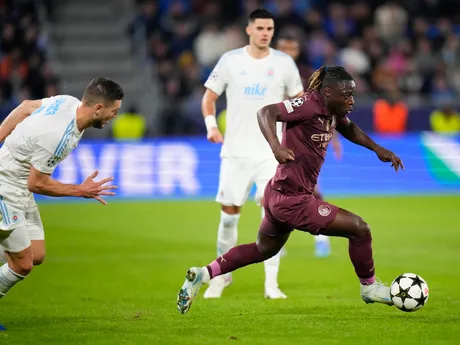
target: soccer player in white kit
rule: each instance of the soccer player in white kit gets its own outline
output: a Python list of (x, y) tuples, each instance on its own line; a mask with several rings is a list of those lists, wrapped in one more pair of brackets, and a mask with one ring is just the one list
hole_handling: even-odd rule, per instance
[[(268, 104), (283, 101), (285, 96), (298, 97), (304, 93), (298, 69), (290, 56), (269, 47), (274, 33), (274, 16), (265, 9), (257, 9), (250, 14), (246, 32), (249, 37), (249, 45), (242, 48), (230, 51), (222, 56), (205, 83), (206, 90), (202, 102), (202, 110), (207, 129), (207, 139), (214, 143), (222, 143), (219, 185), (216, 199), (221, 205), (221, 217), (218, 229), (217, 252), (221, 256), (237, 244), (237, 226), (240, 216), (240, 209), (245, 202), (254, 183), (256, 184), (256, 202), (261, 203), (265, 186), (276, 170), (277, 162), (258, 127), (257, 118), (257, 110)], [(275, 299), (287, 297), (279, 288), (277, 280), (280, 261), (280, 255), (278, 254), (264, 262), (265, 272), (265, 297)], [(224, 288), (231, 284), (231, 274), (224, 276), (219, 276), (212, 280), (204, 295), (205, 298), (220, 298)], [(216, 100), (226, 90), (227, 107), (225, 139), (221, 134), (216, 124)], [(278, 132), (281, 136), (281, 127)]]
[(50, 176), (59, 162), (66, 158), (78, 144), (85, 130), (90, 127), (101, 128), (116, 116), (124, 95), (122, 88), (113, 81), (103, 78), (98, 78), (91, 81), (84, 93), (81, 101), (74, 97), (66, 95), (61, 95), (40, 100), (25, 101), (9, 114), (0, 127), (0, 141), (5, 141), (0, 150), (0, 247), (7, 260), (0, 268), (0, 299), (4, 296), (14, 285), (26, 277), (34, 266), (42, 263), (45, 255), (44, 231), (37, 204), (34, 200), (33, 193), (57, 197), (69, 196), (93, 198), (105, 205), (104, 195), (113, 195), (112, 190), (117, 187), (105, 184), (114, 179), (110, 177), (97, 182), (93, 181), (97, 174), (97, 170), (80, 185), (59, 183)]

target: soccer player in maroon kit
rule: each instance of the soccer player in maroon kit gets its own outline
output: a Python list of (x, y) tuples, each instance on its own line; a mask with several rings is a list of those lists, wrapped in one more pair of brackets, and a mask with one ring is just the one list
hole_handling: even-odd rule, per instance
[[(346, 116), (353, 110), (355, 90), (355, 84), (352, 77), (344, 68), (339, 66), (329, 67), (323, 66), (310, 77), (308, 90), (302, 97), (263, 107), (258, 113), (259, 126), (279, 163), (276, 173), (266, 187), (264, 197), (265, 216), (260, 226), (257, 241), (235, 247), (203, 268), (192, 267), (187, 270), (185, 281), (178, 295), (177, 302), (178, 310), (182, 313), (187, 313), (194, 298), (202, 285), (214, 277), (254, 263), (262, 262), (276, 254), (287, 241), (291, 232), (296, 229), (318, 235), (345, 237), (349, 240), (349, 255), (361, 285), (361, 297), (367, 304), (376, 302), (392, 305), (388, 287), (376, 281), (371, 242), (372, 238), (369, 226), (361, 217), (322, 200), (316, 199), (313, 194), (317, 179), (325, 157), (328, 144), (335, 129), (350, 141), (374, 151), (379, 159), (384, 162), (390, 162), (396, 171), (400, 168), (404, 169), (402, 161), (392, 152), (378, 145)], [(276, 134), (276, 121), (285, 122), (281, 145)]]
[[(276, 49), (290, 55), (295, 62), (300, 73), (302, 83), (304, 86), (308, 85), (308, 80), (313, 71), (308, 67), (300, 62), (299, 59), (301, 52), (300, 48), (301, 44), (299, 40), (293, 36), (285, 35), (280, 35), (276, 42)], [(314, 237), (315, 241), (315, 255), (318, 257), (328, 257), (331, 253), (329, 237), (320, 235)], [(332, 146), (334, 154), (337, 160), (340, 160), (342, 155), (342, 146), (337, 133), (334, 132), (330, 142)], [(323, 199), (323, 197), (318, 184), (317, 183), (313, 194), (316, 199)], [(281, 250), (281, 256), (285, 256), (287, 252), (284, 246)]]

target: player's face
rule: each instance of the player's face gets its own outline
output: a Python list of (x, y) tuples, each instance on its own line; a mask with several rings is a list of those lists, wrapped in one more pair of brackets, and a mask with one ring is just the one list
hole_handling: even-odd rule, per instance
[(274, 34), (274, 21), (271, 19), (256, 19), (246, 27), (246, 31), (250, 39), (250, 43), (254, 45), (260, 49), (268, 48), (269, 47)]
[(277, 43), (276, 48), (281, 51), (289, 55), (296, 61), (300, 53), (300, 48), (298, 42), (294, 40), (280, 39)]
[(107, 105), (100, 104), (96, 105), (96, 108), (95, 117), (93, 121), (93, 127), (96, 128), (101, 129), (111, 120), (116, 117), (121, 106), (121, 100), (117, 100)]
[(344, 81), (338, 82), (334, 87), (325, 87), (326, 103), (327, 107), (337, 116), (345, 116), (349, 114), (353, 110), (354, 102), (354, 98), (356, 91), (356, 87), (355, 82), (351, 80), (352, 81)]

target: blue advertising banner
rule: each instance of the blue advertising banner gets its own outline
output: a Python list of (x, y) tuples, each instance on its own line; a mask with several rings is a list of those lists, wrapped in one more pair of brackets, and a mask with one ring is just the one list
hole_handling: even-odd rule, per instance
[[(146, 141), (138, 143), (92, 142), (82, 142), (74, 152), (57, 167), (53, 177), (64, 183), (79, 183), (95, 170), (99, 170), (99, 178), (113, 176), (118, 187), (117, 198), (154, 199), (213, 199), (217, 191), (220, 160), (220, 146), (212, 144), (201, 138), (176, 138)], [(322, 192), (331, 196), (419, 194), (430, 193), (460, 193), (460, 137), (443, 137), (428, 133), (393, 137), (373, 137), (377, 142), (398, 154), (404, 162), (406, 169), (397, 173), (387, 164), (380, 162), (374, 153), (342, 139), (344, 152), (341, 160), (336, 160), (331, 147), (320, 177), (320, 185)]]

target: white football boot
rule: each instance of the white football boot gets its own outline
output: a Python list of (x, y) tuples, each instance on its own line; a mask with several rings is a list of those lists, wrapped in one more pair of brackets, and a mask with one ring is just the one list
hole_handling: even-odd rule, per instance
[(270, 299), (286, 299), (287, 297), (279, 288), (278, 286), (265, 286), (264, 297)]
[(193, 301), (200, 289), (203, 284), (208, 283), (210, 279), (209, 274), (206, 268), (192, 267), (187, 270), (186, 274), (186, 278), (184, 283), (178, 294), (176, 304), (179, 311), (183, 314), (187, 313), (190, 308)]
[(361, 296), (363, 300), (367, 303), (375, 303), (373, 302), (382, 303), (390, 306), (394, 304), (393, 303), (390, 296), (390, 288), (379, 281), (375, 281), (372, 285), (361, 285)]

